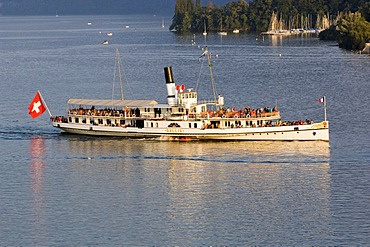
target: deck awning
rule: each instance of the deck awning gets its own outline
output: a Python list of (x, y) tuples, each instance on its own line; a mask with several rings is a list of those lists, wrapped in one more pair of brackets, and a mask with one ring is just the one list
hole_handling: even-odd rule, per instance
[(96, 99), (69, 99), (67, 103), (69, 105), (78, 105), (89, 106), (93, 106), (98, 107), (96, 106), (111, 107), (133, 107), (137, 108), (144, 107), (152, 107), (159, 104), (158, 103), (158, 102), (154, 100), (123, 100), (125, 101), (120, 100), (116, 100)]

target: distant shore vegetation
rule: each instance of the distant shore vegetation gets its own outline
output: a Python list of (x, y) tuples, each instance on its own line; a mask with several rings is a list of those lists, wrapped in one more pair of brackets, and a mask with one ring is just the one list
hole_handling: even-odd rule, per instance
[(326, 40), (337, 41), (339, 46), (344, 49), (355, 51), (361, 51), (366, 47), (366, 43), (370, 43), (370, 22), (366, 21), (360, 12), (353, 13), (349, 12), (348, 13), (342, 14), (338, 21), (336, 25), (333, 25), (329, 28), (323, 31), (319, 35), (320, 40)]
[(182, 33), (190, 32), (195, 33), (200, 33), (206, 30), (209, 32), (224, 31), (232, 31), (237, 29), (243, 32), (267, 32), (271, 23), (271, 18), (275, 15), (286, 29), (311, 28), (322, 28), (317, 26), (322, 24), (322, 18), (325, 17), (332, 27), (328, 24), (324, 29), (330, 29), (321, 35), (322, 39), (326, 39), (337, 40), (340, 47), (345, 49), (358, 50), (362, 49), (369, 40), (370, 2), (367, 0), (252, 0), (248, 2), (244, 0), (230, 2), (223, 6), (216, 6), (211, 0), (206, 6), (201, 6), (201, 0), (176, 0), (175, 9), (170, 30)]

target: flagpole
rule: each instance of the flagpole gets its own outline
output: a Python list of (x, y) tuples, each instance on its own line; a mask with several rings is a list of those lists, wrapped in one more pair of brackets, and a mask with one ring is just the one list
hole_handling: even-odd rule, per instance
[(324, 121), (327, 121), (327, 109), (326, 96), (324, 96)]
[(40, 91), (38, 89), (37, 93), (38, 92), (40, 96), (42, 101), (46, 108), (48, 112), (50, 117), (52, 117), (52, 115), (45, 101), (42, 96)]

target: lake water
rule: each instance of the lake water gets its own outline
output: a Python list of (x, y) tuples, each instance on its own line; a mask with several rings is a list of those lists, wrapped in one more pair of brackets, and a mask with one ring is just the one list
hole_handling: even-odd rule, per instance
[[(370, 57), (341, 50), (332, 43), (323, 42), (310, 36), (265, 37), (249, 34), (230, 35), (221, 37), (214, 33), (207, 36), (180, 35), (167, 31), (171, 18), (165, 18), (166, 29), (161, 28), (162, 16), (61, 16), (57, 17), (0, 17), (0, 83), (1, 87), (0, 142), (1, 167), (0, 178), (0, 243), (7, 246), (66, 246), (99, 245), (156, 246), (235, 246), (293, 245), (297, 246), (370, 245), (370, 146), (368, 129), (370, 122)], [(330, 125), (330, 142), (171, 142), (62, 135), (50, 125), (47, 113), (34, 120), (29, 117), (27, 108), (37, 90), (41, 92), (52, 113), (58, 115), (65, 114), (67, 98), (111, 98), (114, 87), (114, 97), (119, 98), (119, 89), (114, 74), (116, 47), (120, 50), (124, 75), (125, 98), (130, 99), (153, 99), (166, 103), (166, 91), (163, 68), (172, 65), (176, 83), (192, 88), (198, 87), (201, 98), (211, 98), (210, 80), (198, 58), (207, 44), (212, 52), (217, 91), (225, 96), (226, 105), (239, 108), (247, 104), (253, 107), (278, 106), (285, 120), (312, 119), (318, 122), (324, 119), (323, 105), (316, 101), (326, 95)], [(102, 45), (103, 40), (109, 40), (110, 45)], [(114, 32), (110, 38), (106, 32)]]

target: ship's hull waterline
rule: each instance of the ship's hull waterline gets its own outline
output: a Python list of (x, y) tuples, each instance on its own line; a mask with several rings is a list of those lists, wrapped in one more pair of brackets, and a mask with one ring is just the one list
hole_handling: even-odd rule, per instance
[[(268, 127), (223, 129), (194, 129), (172, 128), (147, 128), (125, 127), (97, 126), (84, 124), (54, 123), (54, 127), (61, 129), (64, 133), (85, 135), (98, 136), (124, 137), (129, 138), (155, 138), (163, 140), (209, 140), (240, 141), (329, 141), (329, 135), (328, 122), (323, 122), (318, 124), (293, 126)], [(323, 127), (324, 123), (326, 127)]]

